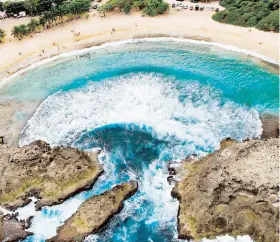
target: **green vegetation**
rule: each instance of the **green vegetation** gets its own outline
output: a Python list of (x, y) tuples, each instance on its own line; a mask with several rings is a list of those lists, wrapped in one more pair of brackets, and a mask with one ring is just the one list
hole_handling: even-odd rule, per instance
[(268, 31), (279, 32), (279, 10), (274, 10), (276, 11), (272, 11), (268, 16), (264, 18), (258, 23), (256, 27), (261, 30)]
[(14, 14), (18, 14), (19, 12), (24, 11), (29, 15), (31, 16), (40, 15), (44, 14), (44, 12), (49, 11), (53, 12), (57, 10), (58, 9), (62, 9), (67, 12), (75, 14), (79, 12), (83, 12), (88, 10), (90, 6), (91, 1), (89, 0), (71, 0), (70, 2), (66, 0), (28, 0), (20, 1), (21, 0), (14, 1), (10, 1), (12, 0), (4, 2), (1, 6), (0, 4), (0, 10), (2, 7), (2, 11), (6, 11), (7, 15), (10, 16)]
[(3, 43), (6, 35), (5, 31), (2, 29), (0, 29), (0, 43)]
[(118, 9), (119, 10), (126, 13), (127, 14), (129, 14), (132, 8), (138, 9), (142, 11), (144, 15), (152, 16), (156, 16), (157, 15), (162, 14), (168, 10), (169, 6), (169, 4), (164, 2), (163, 0), (109, 0), (109, 1), (102, 5), (99, 9), (99, 11), (104, 12), (108, 12), (113, 11)]
[(35, 31), (39, 28), (40, 28), (40, 24), (39, 21), (35, 20), (36, 19), (31, 19), (31, 20), (27, 25), (23, 24), (18, 26), (14, 26), (12, 30), (12, 35), (16, 38), (21, 39)]
[(26, 11), (25, 5), (24, 1), (6, 1), (4, 2), (2, 7), (5, 12), (6, 10), (6, 12), (8, 16), (10, 15), (17, 14), (22, 11)]
[[(43, 27), (49, 27), (52, 23), (63, 22), (64, 19), (70, 20), (83, 13), (87, 11), (91, 4), (91, 0), (72, 0), (66, 3), (62, 1), (58, 4), (58, 0), (56, 0), (57, 3), (49, 8), (49, 4), (50, 0), (39, 0), (40, 6), (47, 10), (41, 13), (39, 20), (32, 19), (27, 25), (21, 24), (23, 25), (15, 26), (12, 30), (12, 35), (16, 38), (21, 39), (25, 37)], [(33, 9), (33, 13), (37, 13), (37, 10)], [(35, 0), (26, 0), (29, 1), (37, 1)]]
[(248, 27), (256, 27), (262, 30), (267, 31), (272, 31), (279, 32), (279, 0), (269, 0), (265, 1), (261, 0), (221, 0), (219, 5), (226, 7), (226, 10), (221, 11), (213, 15), (213, 19), (220, 22), (225, 23), (241, 26)]
[(3, 2), (0, 1), (0, 10), (1, 12), (4, 11), (4, 6)]

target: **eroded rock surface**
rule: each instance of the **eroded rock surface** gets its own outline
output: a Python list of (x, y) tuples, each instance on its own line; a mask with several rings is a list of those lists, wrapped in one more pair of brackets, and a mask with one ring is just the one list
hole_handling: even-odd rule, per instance
[(32, 234), (32, 233), (25, 231), (26, 227), (25, 222), (21, 221), (18, 221), (15, 217), (11, 215), (8, 215), (4, 216), (0, 211), (0, 241), (7, 242), (14, 241), (18, 241), (22, 239), (25, 239), (27, 236)]
[(279, 240), (279, 232), (278, 228), (279, 222), (279, 158), (278, 154), (279, 148), (279, 139), (273, 138), (266, 140), (252, 140), (241, 143), (227, 141), (222, 143), (222, 149), (213, 153), (198, 161), (188, 159), (182, 164), (182, 168), (185, 169), (185, 175), (183, 180), (177, 184), (173, 190), (173, 195), (179, 199), (180, 203), (178, 215), (178, 229), (180, 238), (191, 239), (198, 240), (203, 237), (209, 237), (224, 234), (236, 235), (249, 234), (255, 241), (270, 242), (275, 242)]
[(4, 145), (0, 145), (0, 206), (8, 208), (14, 208), (22, 206), (30, 202), (28, 197), (33, 196), (40, 198), (36, 205), (37, 210), (43, 206), (62, 203), (66, 199), (82, 190), (90, 188), (98, 177), (103, 171), (101, 166), (98, 161), (97, 153), (87, 152), (81, 151), (77, 149), (66, 147), (59, 147), (51, 148), (45, 141), (35, 141), (29, 145), (19, 148), (10, 148)]
[(57, 242), (83, 241), (85, 237), (97, 231), (107, 224), (112, 217), (122, 209), (124, 200), (131, 196), (136, 192), (138, 187), (137, 182), (131, 181), (130, 182), (115, 186), (112, 190), (107, 191), (100, 195), (94, 196), (85, 201), (79, 208), (77, 212), (68, 219), (57, 231), (57, 235), (53, 238), (48, 241)]
[(262, 124), (263, 131), (261, 137), (262, 139), (267, 138), (279, 138), (279, 116), (275, 115), (267, 114), (265, 114), (260, 117)]

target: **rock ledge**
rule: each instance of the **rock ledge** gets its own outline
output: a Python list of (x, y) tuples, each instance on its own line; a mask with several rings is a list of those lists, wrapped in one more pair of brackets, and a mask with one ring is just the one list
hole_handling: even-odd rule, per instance
[(35, 141), (29, 145), (19, 148), (8, 147), (0, 144), (0, 205), (6, 208), (13, 209), (24, 205), (30, 202), (29, 196), (35, 196), (40, 199), (36, 204), (36, 209), (40, 209), (42, 206), (58, 204), (82, 190), (89, 189), (103, 171), (101, 166), (98, 161), (97, 153), (87, 152), (81, 151), (77, 149), (68, 147), (57, 147), (51, 148), (45, 141)]
[(123, 201), (133, 195), (137, 191), (138, 187), (137, 182), (131, 181), (130, 182), (121, 184), (116, 186), (110, 190), (105, 192), (100, 195), (94, 196), (88, 199), (79, 207), (78, 211), (69, 218), (57, 231), (57, 235), (53, 238), (47, 241), (55, 242), (59, 242), (82, 241), (89, 235), (96, 232), (106, 225), (115, 214), (119, 212), (123, 207)]
[(185, 175), (182, 181), (177, 183), (172, 192), (173, 196), (178, 198), (180, 202), (178, 214), (178, 229), (180, 238), (198, 240), (204, 237), (212, 237), (224, 234), (229, 234), (234, 236), (246, 234), (250, 235), (255, 241), (270, 242), (276, 242), (279, 238), (279, 232), (278, 228), (279, 222), (279, 158), (278, 154), (279, 148), (279, 139), (275, 138), (265, 140), (252, 140), (241, 143), (231, 142), (228, 140), (221, 145), (222, 149), (211, 154), (198, 161), (190, 159), (183, 161), (182, 166), (185, 171)]

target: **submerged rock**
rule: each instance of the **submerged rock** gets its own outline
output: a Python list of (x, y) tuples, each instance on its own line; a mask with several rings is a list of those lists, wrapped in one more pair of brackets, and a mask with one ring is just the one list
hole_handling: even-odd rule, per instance
[(178, 215), (178, 229), (180, 238), (198, 240), (203, 237), (210, 237), (225, 234), (235, 235), (249, 234), (255, 241), (270, 242), (277, 242), (279, 238), (278, 224), (279, 226), (279, 162), (279, 158), (278, 154), (279, 148), (279, 139), (272, 138), (267, 140), (252, 140), (241, 143), (227, 141), (222, 143), (222, 149), (213, 153), (198, 161), (194, 160), (188, 160), (188, 164), (183, 163), (181, 168), (186, 170), (184, 179), (174, 187), (172, 194), (179, 199), (180, 203)]
[(28, 236), (33, 234), (24, 230), (27, 229), (26, 225), (24, 221), (18, 221), (14, 216), (10, 215), (1, 215), (1, 211), (0, 214), (0, 241), (10, 242), (11, 241), (18, 241), (24, 239)]
[(122, 209), (124, 200), (131, 196), (136, 192), (138, 187), (137, 182), (132, 181), (115, 186), (112, 190), (107, 191), (100, 195), (94, 196), (88, 199), (79, 207), (78, 211), (67, 220), (57, 231), (57, 235), (53, 238), (47, 241), (58, 242), (83, 241), (85, 237), (97, 231), (107, 224), (112, 217)]
[(57, 147), (51, 148), (45, 141), (35, 141), (29, 145), (19, 148), (10, 148), (4, 145), (0, 145), (0, 206), (13, 209), (24, 205), (30, 202), (29, 196), (35, 196), (40, 199), (36, 204), (36, 208), (39, 209), (43, 206), (48, 205), (52, 205), (61, 203), (66, 199), (82, 190), (89, 189), (98, 177), (104, 171), (98, 161), (97, 153), (91, 152), (85, 152), (74, 148), (64, 147)]

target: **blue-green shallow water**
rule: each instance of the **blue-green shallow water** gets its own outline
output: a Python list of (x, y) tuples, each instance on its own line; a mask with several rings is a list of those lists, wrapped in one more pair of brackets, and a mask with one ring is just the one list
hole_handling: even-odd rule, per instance
[(132, 44), (123, 45), (96, 50), (91, 52), (90, 58), (74, 56), (59, 60), (45, 66), (42, 66), (33, 71), (23, 74), (4, 88), (0, 90), (1, 99), (11, 98), (24, 99), (42, 99), (59, 90), (67, 90), (83, 86), (92, 81), (98, 81), (109, 78), (135, 72), (160, 73), (167, 76), (172, 76), (179, 80), (186, 81), (195, 80), (203, 84), (209, 85), (222, 91), (224, 96), (236, 102), (263, 110), (275, 111), (278, 107), (278, 76), (267, 71), (254, 64), (250, 59), (245, 58), (241, 55), (215, 47), (173, 42), (145, 42), (137, 44), (137, 48)]
[(106, 173), (101, 176), (92, 190), (81, 193), (60, 205), (46, 208), (36, 214), (31, 229), (36, 234), (25, 241), (41, 241), (54, 235), (56, 227), (71, 215), (85, 199), (95, 194), (99, 194), (117, 184), (133, 179), (139, 182), (139, 191), (131, 198), (126, 201), (123, 211), (113, 219), (106, 228), (97, 235), (90, 236), (87, 241), (176, 241), (177, 235), (176, 229), (178, 202), (170, 196), (172, 187), (167, 181), (168, 174), (166, 165), (168, 160), (179, 160), (191, 154), (204, 155), (218, 148), (220, 140), (226, 137), (241, 139), (258, 137), (261, 133), (261, 125), (258, 112), (279, 112), (279, 89), (278, 76), (265, 70), (238, 54), (213, 47), (173, 42), (139, 42), (141, 43), (109, 47), (91, 52), (91, 58), (70, 57), (51, 63), (24, 74), (0, 90), (1, 100), (45, 100), (30, 120), (21, 134), (20, 145), (26, 144), (36, 139), (44, 139), (52, 145), (70, 145), (87, 151), (99, 146), (104, 151), (100, 157)]

